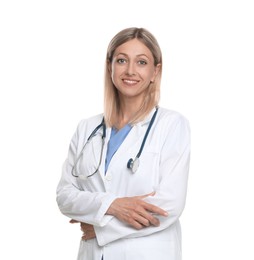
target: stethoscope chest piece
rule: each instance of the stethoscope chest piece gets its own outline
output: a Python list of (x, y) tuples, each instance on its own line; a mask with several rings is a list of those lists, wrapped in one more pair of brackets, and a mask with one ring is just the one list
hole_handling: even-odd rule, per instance
[(149, 133), (154, 122), (158, 111), (158, 107), (156, 107), (156, 111), (154, 113), (147, 129), (141, 145), (140, 148), (140, 149), (134, 160), (132, 158), (128, 160), (127, 164), (127, 168), (129, 169), (134, 173), (136, 172), (139, 166), (139, 157), (140, 157), (142, 152), (145, 145), (146, 140)]
[(137, 156), (133, 161), (132, 157), (131, 160), (130, 158), (127, 164), (127, 168), (131, 170), (133, 174), (134, 173), (137, 171), (137, 170), (139, 166), (139, 159)]

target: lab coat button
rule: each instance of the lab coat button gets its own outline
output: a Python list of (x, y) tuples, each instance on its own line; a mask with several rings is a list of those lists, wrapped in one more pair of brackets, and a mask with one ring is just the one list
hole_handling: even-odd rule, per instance
[(107, 173), (106, 178), (107, 181), (111, 181), (112, 179), (112, 175), (109, 173)]

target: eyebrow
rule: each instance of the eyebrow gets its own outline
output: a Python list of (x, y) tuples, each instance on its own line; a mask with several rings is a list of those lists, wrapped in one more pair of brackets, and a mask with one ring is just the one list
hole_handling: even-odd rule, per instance
[[(137, 57), (144, 56), (148, 59), (150, 58), (145, 54), (138, 54)], [(129, 57), (128, 56), (128, 55), (124, 53), (117, 53), (115, 56), (121, 55)]]

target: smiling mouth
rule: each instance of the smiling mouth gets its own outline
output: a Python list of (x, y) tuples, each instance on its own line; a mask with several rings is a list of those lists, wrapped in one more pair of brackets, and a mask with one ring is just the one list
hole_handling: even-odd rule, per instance
[(135, 80), (123, 79), (123, 82), (127, 84), (132, 85), (136, 84), (140, 81)]

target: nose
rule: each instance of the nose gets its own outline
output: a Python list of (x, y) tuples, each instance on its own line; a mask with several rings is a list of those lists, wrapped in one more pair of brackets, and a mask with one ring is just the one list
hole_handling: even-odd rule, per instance
[(133, 62), (129, 62), (127, 67), (126, 74), (131, 76), (134, 75), (135, 75), (135, 64)]

